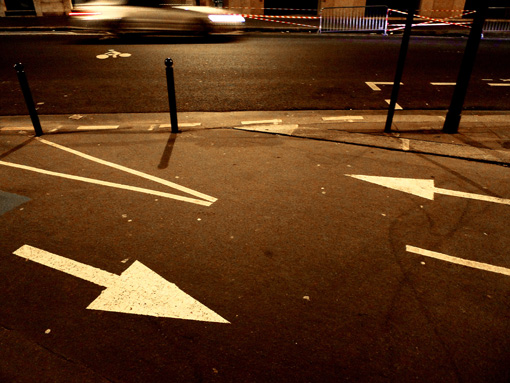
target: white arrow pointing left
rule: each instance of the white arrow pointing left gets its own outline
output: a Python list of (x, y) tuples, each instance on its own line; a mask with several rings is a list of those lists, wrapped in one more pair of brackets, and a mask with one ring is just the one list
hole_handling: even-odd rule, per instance
[(98, 298), (87, 307), (88, 309), (162, 317), (222, 323), (231, 323), (220, 316), (181, 290), (174, 284), (167, 281), (137, 260), (119, 276), (85, 264), (27, 245), (24, 245), (13, 253), (18, 256), (44, 265), (96, 284), (105, 287)]
[(456, 197), (471, 199), (488, 202), (510, 205), (510, 199), (489, 196), (446, 189), (435, 187), (433, 179), (419, 179), (401, 178), (374, 176), (357, 175), (345, 174), (347, 176), (396, 190), (404, 192), (434, 201), (434, 195), (438, 194)]

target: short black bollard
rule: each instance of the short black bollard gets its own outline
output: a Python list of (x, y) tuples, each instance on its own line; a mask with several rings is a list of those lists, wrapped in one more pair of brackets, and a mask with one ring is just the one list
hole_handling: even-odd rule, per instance
[(14, 69), (16, 70), (18, 78), (22, 91), (28, 110), (35, 132), (35, 136), (42, 136), (43, 134), (42, 128), (39, 119), (32, 96), (26, 76), (23, 64), (18, 63), (14, 65)]
[(177, 113), (176, 100), (174, 79), (173, 68), (173, 60), (169, 58), (165, 59), (166, 70), (167, 84), (169, 104), (170, 111), (171, 127), (171, 133), (179, 133), (178, 126)]

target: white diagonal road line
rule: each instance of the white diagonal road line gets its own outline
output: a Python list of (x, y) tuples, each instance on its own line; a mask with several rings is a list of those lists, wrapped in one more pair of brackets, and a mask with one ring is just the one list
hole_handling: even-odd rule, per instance
[(38, 141), (48, 145), (68, 152), (94, 162), (120, 170), (167, 186), (203, 199), (210, 202), (214, 202), (218, 199), (183, 186), (177, 184), (170, 181), (159, 178), (127, 167), (104, 160), (100, 159), (67, 147), (46, 140), (41, 138), (37, 138)]
[(420, 255), (460, 265), (481, 270), (497, 273), (505, 275), (510, 276), (510, 269), (498, 266), (478, 262), (450, 256), (448, 255), (420, 248), (408, 245), (406, 247), (406, 251), (409, 252)]
[(195, 199), (174, 194), (162, 192), (154, 190), (121, 184), (105, 181), (83, 177), (62, 173), (55, 172), (19, 164), (2, 161), (0, 161), (0, 165), (36, 172), (42, 174), (89, 183), (99, 185), (120, 189), (143, 193), (177, 200), (205, 206), (210, 206), (212, 202), (199, 199)]

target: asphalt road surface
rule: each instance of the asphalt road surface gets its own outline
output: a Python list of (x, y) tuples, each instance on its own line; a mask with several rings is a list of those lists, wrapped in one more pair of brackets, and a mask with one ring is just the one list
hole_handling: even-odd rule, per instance
[[(27, 114), (13, 64), (23, 62), (39, 113), (46, 114), (158, 112), (169, 110), (164, 59), (173, 58), (178, 110), (183, 111), (279, 110), (322, 109), (385, 109), (391, 92), (391, 84), (394, 78), (401, 36), (341, 36), (306, 34), (252, 34), (237, 40), (204, 40), (193, 38), (148, 38), (120, 40), (86, 36), (45, 34), (2, 35), (0, 41), (0, 115)], [(398, 104), (405, 109), (448, 109), (467, 38), (434, 38), (416, 37), (412, 39)], [(507, 110), (510, 106), (510, 45), (507, 40), (484, 39), (481, 44), (465, 108)]]
[[(510, 378), (509, 264), (508, 204), (435, 193), (434, 199), (423, 198), (426, 188), (413, 195), (352, 176), (377, 176), (434, 180), (437, 188), (505, 199), (510, 197), (507, 167), (243, 131), (219, 130), (190, 130), (169, 138), (167, 133), (127, 132), (56, 134), (37, 141), (16, 132), (3, 132), (0, 143), (3, 201), (11, 207), (0, 214), (0, 381), (5, 382), (370, 382), (508, 382)], [(152, 316), (153, 300), (168, 289), (164, 307), (176, 307), (177, 313)], [(148, 302), (126, 301), (127, 292), (146, 287)], [(185, 303), (190, 299), (199, 301), (207, 310)], [(446, 256), (465, 262), (474, 260), (477, 264), (459, 265)], [(147, 277), (140, 263), (159, 275)], [(180, 199), (176, 195), (201, 200), (204, 204)], [(430, 257), (440, 252), (444, 259)]]

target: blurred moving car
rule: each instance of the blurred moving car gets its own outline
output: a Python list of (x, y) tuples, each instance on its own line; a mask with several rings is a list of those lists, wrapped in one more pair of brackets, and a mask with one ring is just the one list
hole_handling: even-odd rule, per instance
[(134, 33), (171, 33), (204, 35), (213, 34), (229, 34), (242, 32), (245, 20), (241, 15), (231, 14), (219, 8), (200, 6), (174, 5), (169, 4), (162, 0), (92, 0), (75, 6), (69, 14), (73, 25), (84, 28), (109, 32), (117, 34)]

